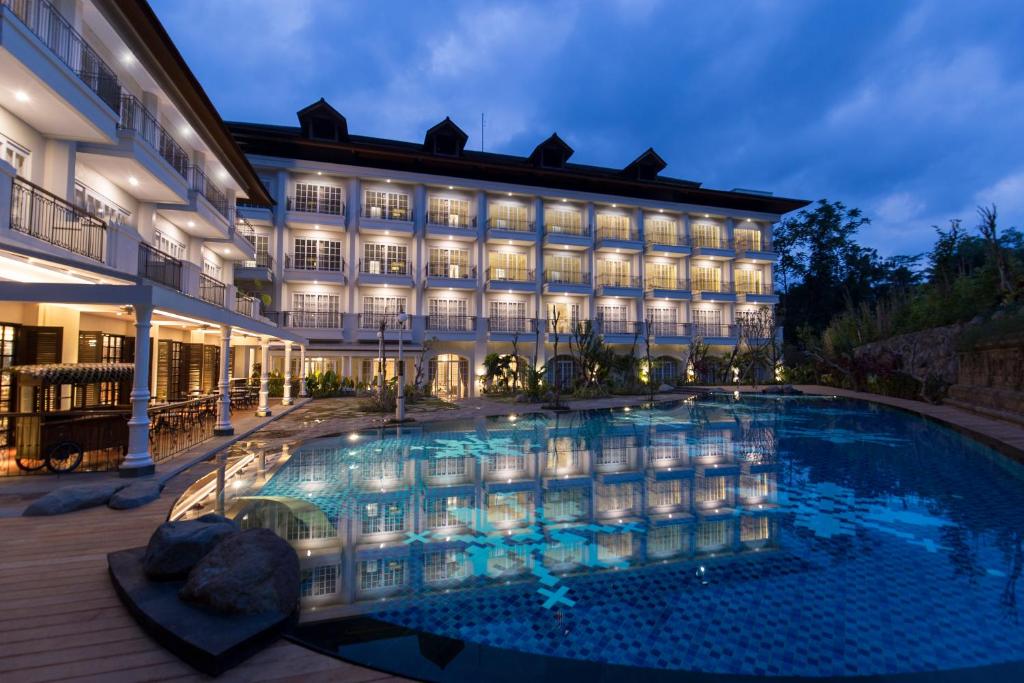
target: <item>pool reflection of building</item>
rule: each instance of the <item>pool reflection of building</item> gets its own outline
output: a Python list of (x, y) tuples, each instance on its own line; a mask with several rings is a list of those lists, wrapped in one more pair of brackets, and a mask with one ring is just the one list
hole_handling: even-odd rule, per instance
[(246, 526), (270, 526), (296, 548), (303, 564), (303, 606), (350, 605), (392, 596), (480, 586), (496, 582), (554, 577), (757, 550), (774, 545), (778, 532), (774, 518), (777, 472), (771, 427), (739, 424), (732, 419), (695, 428), (692, 424), (606, 425), (598, 436), (581, 432), (577, 425), (552, 426), (540, 418), (502, 428), (491, 423), (477, 441), (465, 441), (465, 433), (421, 433), (381, 439), (362, 447), (354, 444), (304, 447), (267, 483), (260, 496), (236, 510)]

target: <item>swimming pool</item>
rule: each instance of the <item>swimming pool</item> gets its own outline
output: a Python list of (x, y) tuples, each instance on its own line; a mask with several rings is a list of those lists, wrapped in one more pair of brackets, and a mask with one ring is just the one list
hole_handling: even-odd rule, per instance
[(1021, 681), (1024, 639), (1015, 590), (1024, 560), (1024, 468), (975, 441), (927, 419), (868, 403), (846, 399), (724, 395), (666, 406), (547, 416), (523, 415), (350, 434), (306, 443), (274, 472), (247, 484), (231, 505), (242, 525), (271, 527), (297, 547), (303, 566), (303, 622), (294, 637), (302, 643), (374, 668), (430, 680), (515, 680), (637, 675), (656, 680), (690, 672), (719, 675), (840, 677), (982, 670), (985, 680), (1000, 676)]

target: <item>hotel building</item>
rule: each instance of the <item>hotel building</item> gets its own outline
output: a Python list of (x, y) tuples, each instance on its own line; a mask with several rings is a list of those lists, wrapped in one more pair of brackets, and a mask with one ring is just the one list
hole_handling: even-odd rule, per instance
[[(298, 112), (298, 127), (237, 123), (227, 124), (275, 201), (274, 207), (240, 206), (239, 211), (255, 228), (257, 259), (234, 273), (238, 286), (270, 296), (280, 325), (309, 339), (308, 368), (331, 368), (343, 376), (370, 383), (376, 374), (380, 326), (394, 357), (394, 342), (401, 334), (409, 352), (427, 355), (421, 376), (436, 395), (457, 400), (479, 391), (483, 360), (488, 353), (513, 354), (513, 341), (522, 358), (536, 357), (562, 382), (574, 371), (568, 348), (577, 322), (588, 321), (618, 353), (643, 354), (645, 335), (651, 337), (654, 379), (670, 383), (682, 375), (686, 347), (698, 338), (712, 347), (735, 347), (745, 319), (778, 302), (773, 287), (772, 223), (807, 203), (755, 191), (706, 189), (696, 182), (661, 176), (667, 164), (650, 148), (621, 169), (570, 163), (573, 150), (555, 133), (525, 157), (467, 150), (467, 134), (448, 118), (427, 130), (421, 144), (351, 135), (345, 117), (322, 99)], [(281, 356), (272, 352), (274, 367), (283, 369)], [(407, 360), (406, 377), (414, 376), (412, 361)]]

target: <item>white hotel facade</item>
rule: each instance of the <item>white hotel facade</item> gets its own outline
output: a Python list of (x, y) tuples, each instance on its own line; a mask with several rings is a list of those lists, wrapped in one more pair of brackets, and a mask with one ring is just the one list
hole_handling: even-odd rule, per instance
[[(356, 380), (372, 379), (382, 321), (391, 357), (400, 334), (411, 355), (428, 346), (429, 371), (422, 377), (443, 397), (475, 395), (486, 353), (510, 353), (515, 338), (521, 355), (545, 362), (554, 355), (554, 314), (562, 320), (559, 352), (566, 348), (572, 321), (593, 320), (607, 342), (626, 352), (647, 320), (665, 380), (683, 370), (673, 363), (696, 336), (713, 345), (735, 344), (737, 321), (758, 307), (773, 306), (771, 226), (781, 215), (806, 204), (757, 192), (707, 190), (697, 183), (660, 177), (664, 162), (650, 149), (621, 170), (568, 163), (572, 150), (554, 135), (525, 158), (466, 150), (466, 135), (447, 119), (428, 131), (422, 144), (350, 136), (345, 119), (322, 100), (299, 113), (299, 127), (224, 123), (144, 0), (0, 0), (0, 367), (116, 363), (131, 365), (127, 378), (106, 377), (89, 385), (29, 381), (45, 372), (0, 372), (0, 452), (10, 453), (39, 431), (39, 415), (124, 406), (130, 413), (121, 470), (145, 473), (153, 468), (151, 428), (156, 407), (199, 396), (212, 397), (218, 432), (230, 432), (238, 411), (269, 413), (268, 369), (277, 368), (290, 380), (327, 367)], [(234, 401), (233, 387), (249, 378), (258, 364), (262, 382), (254, 405)]]

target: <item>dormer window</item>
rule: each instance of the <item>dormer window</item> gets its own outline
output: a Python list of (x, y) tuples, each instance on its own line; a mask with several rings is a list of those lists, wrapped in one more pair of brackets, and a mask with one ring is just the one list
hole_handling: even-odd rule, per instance
[(316, 139), (335, 141), (338, 139), (338, 131), (337, 124), (332, 120), (325, 117), (318, 117), (311, 117), (311, 126), (310, 137)]
[(638, 157), (623, 169), (624, 174), (638, 180), (652, 180), (656, 179), (659, 173), (667, 167), (666, 163), (652, 148), (648, 148), (645, 152)]
[(551, 168), (560, 168), (564, 166), (565, 162), (565, 155), (562, 151), (555, 149), (545, 149), (542, 153), (541, 162), (543, 166)]
[(572, 156), (574, 150), (559, 137), (557, 133), (553, 133), (549, 138), (539, 144), (531, 154), (529, 158), (535, 165), (546, 168), (564, 168), (568, 159)]
[(309, 139), (337, 142), (348, 140), (347, 120), (322, 98), (320, 100), (296, 113), (299, 119), (302, 135)]
[(450, 118), (446, 117), (443, 121), (434, 126), (427, 131), (424, 141), (424, 147), (428, 152), (436, 155), (457, 157), (461, 155), (465, 145), (468, 140), (468, 135), (457, 126)]

